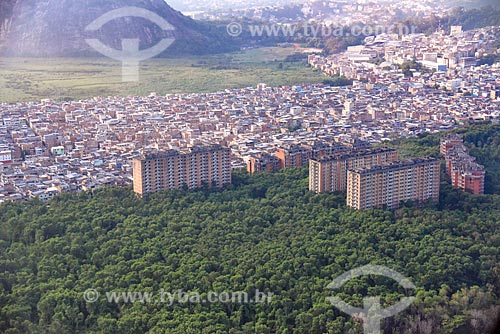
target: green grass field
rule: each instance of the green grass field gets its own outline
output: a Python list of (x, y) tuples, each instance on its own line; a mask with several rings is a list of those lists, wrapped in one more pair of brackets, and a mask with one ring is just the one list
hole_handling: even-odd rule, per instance
[(304, 62), (282, 62), (287, 57), (298, 50), (293, 48), (269, 47), (221, 55), (175, 59), (152, 59), (141, 63), (140, 82), (122, 83), (120, 62), (105, 58), (68, 58), (48, 59), (0, 58), (0, 102), (34, 101), (44, 98), (51, 98), (56, 100), (88, 98), (94, 96), (127, 95), (146, 95), (154, 91), (160, 94), (186, 92), (211, 92), (231, 88), (254, 86), (261, 82), (274, 86), (318, 82), (325, 78), (322, 74), (306, 66)]

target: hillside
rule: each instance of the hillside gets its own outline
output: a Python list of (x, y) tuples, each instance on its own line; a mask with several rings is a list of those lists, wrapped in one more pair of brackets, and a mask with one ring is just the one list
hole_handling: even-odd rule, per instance
[[(307, 170), (291, 169), (283, 173), (248, 176), (240, 172), (234, 174), (234, 185), (224, 191), (173, 192), (157, 194), (145, 200), (136, 198), (129, 189), (102, 189), (94, 193), (68, 194), (58, 197), (47, 205), (36, 201), (0, 205), (0, 333), (234, 333), (342, 333), (363, 334), (362, 324), (339, 312), (325, 298), (333, 294), (325, 286), (347, 270), (370, 263), (388, 266), (410, 278), (418, 289), (408, 292), (418, 299), (409, 309), (383, 322), (385, 333), (486, 333), (495, 313), (493, 307), (500, 304), (500, 264), (499, 247), (500, 195), (474, 196), (452, 189), (444, 182), (440, 207), (406, 207), (393, 212), (381, 210), (358, 212), (345, 207), (344, 196), (336, 194), (315, 195), (307, 191)], [(246, 291), (252, 294), (257, 289), (275, 294), (270, 304), (132, 304), (84, 301), (82, 295), (89, 287), (100, 291), (190, 291)], [(405, 293), (393, 282), (371, 278), (356, 279), (338, 292), (343, 299), (359, 306), (364, 295), (381, 295), (385, 303), (394, 304)], [(489, 154), (499, 148), (500, 126), (487, 126), (468, 129), (465, 137), (478, 155)], [(438, 134), (396, 144), (407, 154), (437, 153)], [(500, 161), (497, 157), (483, 155), (480, 159), (493, 162), (487, 165), (487, 173), (498, 173)], [(498, 189), (498, 177), (493, 187)]]
[(455, 7), (477, 8), (482, 7), (489, 6), (493, 6), (500, 7), (500, 5), (497, 0), (450, 0), (445, 2), (448, 6)]
[(219, 53), (235, 50), (235, 45), (228, 39), (226, 34), (213, 26), (195, 21), (174, 10), (164, 0), (113, 0), (109, 1), (91, 0), (52, 0), (44, 1), (22, 0), (8, 0), (0, 2), (0, 37), (2, 54), (10, 56), (37, 57), (101, 56), (85, 43), (85, 38), (97, 38), (104, 44), (116, 49), (121, 49), (121, 40), (125, 38), (138, 38), (141, 42), (141, 49), (148, 48), (156, 44), (163, 38), (169, 37), (158, 25), (141, 18), (127, 18), (115, 19), (103, 26), (100, 31), (92, 34), (84, 30), (93, 21), (111, 10), (129, 6), (134, 6), (147, 9), (157, 14), (173, 25), (176, 30), (172, 33), (176, 41), (162, 56), (168, 56), (184, 54), (200, 54)]
[(438, 16), (434, 15), (423, 17), (416, 17), (406, 18), (400, 23), (410, 26), (416, 27), (416, 31), (428, 34), (434, 33), (437, 29), (442, 29), (449, 32), (450, 27), (458, 25), (463, 27), (464, 30), (470, 30), (482, 28), (490, 26), (500, 26), (500, 6), (490, 6), (492, 5), (478, 8), (455, 7), (449, 11), (445, 15), (440, 18)]

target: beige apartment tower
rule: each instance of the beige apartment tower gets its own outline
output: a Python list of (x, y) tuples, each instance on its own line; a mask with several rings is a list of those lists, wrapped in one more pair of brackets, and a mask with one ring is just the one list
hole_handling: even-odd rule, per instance
[(209, 187), (222, 187), (227, 184), (231, 184), (231, 172), (230, 149), (217, 145), (206, 147), (196, 147), (192, 148), (187, 152), (182, 152), (171, 150), (158, 154), (147, 155), (133, 160), (133, 176), (134, 192), (141, 196), (145, 194), (160, 191), (178, 189), (184, 188), (191, 189), (201, 188), (205, 185)]
[(357, 209), (382, 208), (394, 209), (399, 207), (402, 201), (409, 201), (424, 202), (430, 200), (435, 202), (439, 202), (440, 180), (440, 163), (437, 159), (429, 158), (421, 158), (394, 162), (389, 164), (365, 168), (359, 168), (348, 171), (347, 192), (347, 205)]
[(338, 192), (345, 192), (347, 189), (347, 170), (355, 168), (361, 168), (393, 162), (398, 160), (398, 151), (391, 149), (380, 148), (376, 149), (360, 150), (348, 153), (338, 154), (324, 157), (317, 159), (311, 159), (309, 162), (309, 190), (316, 193)]

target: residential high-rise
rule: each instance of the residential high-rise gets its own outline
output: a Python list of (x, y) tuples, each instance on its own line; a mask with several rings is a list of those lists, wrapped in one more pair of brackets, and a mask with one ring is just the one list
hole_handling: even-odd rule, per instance
[(265, 153), (260, 153), (247, 157), (246, 160), (247, 170), (249, 174), (254, 174), (260, 172), (272, 172), (276, 171), (280, 169), (280, 160), (274, 155), (269, 154)]
[(347, 188), (347, 172), (349, 169), (356, 168), (368, 167), (398, 160), (398, 151), (391, 149), (382, 149), (374, 149), (362, 150), (322, 157), (317, 159), (311, 159), (309, 162), (309, 190), (318, 193), (332, 192), (339, 191), (344, 192)]
[(278, 159), (279, 159), (280, 169), (291, 167), (296, 167), (307, 166), (309, 159), (317, 159), (324, 156), (328, 156), (349, 150), (349, 148), (340, 144), (329, 144), (318, 142), (311, 144), (303, 144), (299, 145), (295, 144), (290, 144), (279, 146), (275, 154)]
[(312, 155), (312, 149), (308, 148), (298, 145), (285, 145), (277, 148), (275, 155), (280, 161), (280, 169), (291, 167), (298, 167), (305, 166)]
[(230, 149), (217, 145), (206, 147), (196, 147), (192, 148), (187, 152), (182, 152), (171, 150), (158, 154), (147, 155), (133, 160), (133, 175), (134, 191), (141, 196), (145, 194), (160, 191), (176, 189), (180, 189), (184, 187), (191, 189), (199, 188), (205, 185), (209, 187), (222, 187), (227, 184), (231, 184), (231, 172)]
[(454, 148), (458, 146), (462, 146), (463, 144), (463, 137), (459, 135), (449, 135), (441, 140), (440, 145), (440, 154), (446, 157), (450, 151)]
[(450, 173), (451, 182), (453, 187), (459, 188), (464, 191), (468, 191), (474, 194), (484, 194), (485, 175), (485, 171), (483, 166), (478, 164), (474, 162), (462, 162), (453, 164)]
[(440, 164), (439, 160), (431, 158), (421, 158), (394, 162), (389, 164), (381, 165), (365, 168), (356, 168), (348, 171), (347, 182), (347, 205), (357, 209), (379, 208), (386, 207), (390, 209), (394, 209), (399, 207), (402, 201), (410, 201), (423, 202), (429, 200), (437, 202), (439, 199), (440, 183)]
[(452, 186), (475, 194), (484, 194), (485, 176), (485, 171), (484, 167), (476, 162), (474, 157), (470, 156), (467, 149), (463, 143), (463, 138), (458, 135), (451, 135), (442, 139), (441, 144), (441, 154), (446, 158), (446, 174), (450, 177)]

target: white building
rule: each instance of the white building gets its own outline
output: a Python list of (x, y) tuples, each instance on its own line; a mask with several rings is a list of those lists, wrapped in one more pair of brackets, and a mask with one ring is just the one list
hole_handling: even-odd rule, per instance
[(3, 150), (1, 151), (0, 152), (0, 162), (11, 162), (12, 160), (12, 152), (8, 150)]
[(51, 154), (55, 156), (63, 156), (65, 154), (65, 150), (63, 146), (56, 146), (51, 148)]

